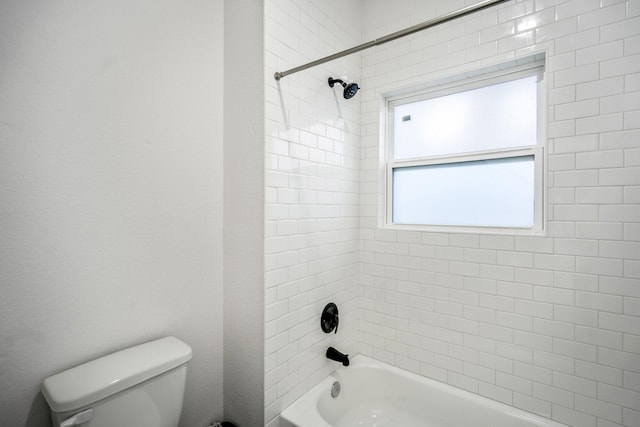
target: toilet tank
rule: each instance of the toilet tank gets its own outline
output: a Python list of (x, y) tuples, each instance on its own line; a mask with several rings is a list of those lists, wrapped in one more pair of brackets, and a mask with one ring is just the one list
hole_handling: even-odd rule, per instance
[(189, 346), (175, 337), (167, 337), (116, 352), (75, 367), (47, 378), (42, 382), (42, 392), (51, 409), (53, 426), (58, 427), (80, 426), (87, 427), (177, 427), (182, 408), (187, 367), (186, 363), (192, 358), (192, 352)]

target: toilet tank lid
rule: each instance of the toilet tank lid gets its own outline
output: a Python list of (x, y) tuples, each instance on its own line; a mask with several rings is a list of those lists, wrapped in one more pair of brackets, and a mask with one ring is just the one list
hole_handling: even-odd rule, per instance
[(52, 410), (56, 412), (64, 412), (79, 409), (182, 365), (189, 361), (192, 356), (192, 350), (188, 345), (174, 337), (166, 337), (119, 351), (91, 361), (46, 378), (41, 385), (42, 392)]

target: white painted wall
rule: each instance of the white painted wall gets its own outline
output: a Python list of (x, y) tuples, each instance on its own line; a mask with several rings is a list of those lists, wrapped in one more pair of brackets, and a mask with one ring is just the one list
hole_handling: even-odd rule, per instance
[(60, 2), (7, 0), (0, 4), (0, 382), (0, 423), (6, 427), (45, 426), (49, 412), (38, 395), (40, 381), (48, 375), (118, 349), (166, 335), (176, 335), (193, 347), (194, 355), (189, 371), (182, 426), (197, 426), (222, 416), (222, 1), (197, 1), (188, 2), (158, 1)]
[[(640, 114), (640, 1), (526, 0), (509, 3), (369, 51), (363, 55), (363, 115), (362, 157), (361, 306), (360, 352), (436, 379), (576, 427), (640, 426)], [(384, 230), (379, 228), (379, 104), (383, 93), (537, 53), (547, 53), (548, 229), (545, 238)], [(411, 16), (389, 12), (384, 2), (374, 0), (367, 9), (364, 38), (370, 39), (475, 2), (471, 1), (426, 2), (407, 1)]]
[(238, 426), (264, 426), (264, 227), (264, 127), (263, 38), (264, 5), (262, 1), (248, 0), (227, 0), (224, 4), (224, 31), (225, 41), (224, 66), (224, 296), (224, 417)]

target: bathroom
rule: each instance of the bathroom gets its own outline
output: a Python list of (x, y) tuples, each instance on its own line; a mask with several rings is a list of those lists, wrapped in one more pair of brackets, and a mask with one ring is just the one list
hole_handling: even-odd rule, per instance
[[(205, 427), (225, 417), (242, 427), (279, 425), (278, 414), (337, 367), (323, 355), (329, 345), (352, 355), (359, 353), (574, 427), (640, 426), (640, 103), (640, 2), (636, 0), (513, 0), (476, 14), (276, 80), (274, 74), (476, 3), (469, 1), (367, 0), (165, 1), (56, 2), (6, 0), (0, 6), (0, 201), (0, 385), (0, 417), (2, 426), (48, 427), (49, 411), (38, 389), (44, 377), (109, 352), (166, 335), (175, 335), (192, 346), (181, 426)], [(547, 162), (546, 227), (542, 235), (522, 235), (399, 230), (381, 226), (380, 128), (381, 94), (542, 53), (545, 61)], [(331, 300), (340, 308), (339, 333), (326, 335), (319, 328), (320, 311)], [(349, 101), (326, 83), (329, 76), (358, 82), (361, 90)]]

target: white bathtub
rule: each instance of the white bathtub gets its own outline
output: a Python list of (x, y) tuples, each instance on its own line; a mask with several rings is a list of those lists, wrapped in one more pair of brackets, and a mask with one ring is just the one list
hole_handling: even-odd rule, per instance
[[(568, 427), (559, 423), (439, 382), (425, 378), (364, 356), (359, 355), (353, 358), (349, 367), (342, 367), (308, 392), (281, 413), (280, 427), (490, 427)], [(341, 390), (337, 398), (332, 398), (331, 389), (335, 381), (340, 382)]]

